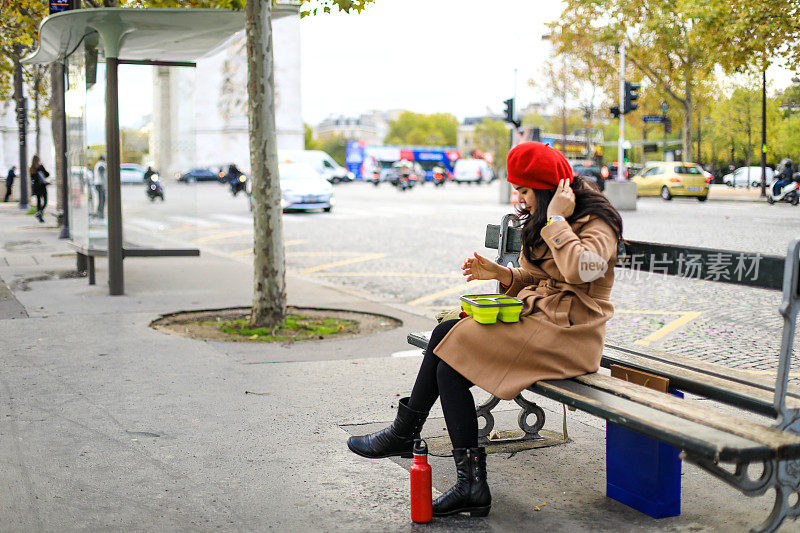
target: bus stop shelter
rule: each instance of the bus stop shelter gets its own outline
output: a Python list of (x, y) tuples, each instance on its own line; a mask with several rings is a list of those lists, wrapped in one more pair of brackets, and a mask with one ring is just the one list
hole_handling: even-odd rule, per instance
[[(245, 27), (245, 12), (240, 10), (198, 9), (163, 9), (97, 8), (68, 11), (46, 17), (41, 23), (38, 49), (22, 62), (29, 64), (79, 63), (83, 72), (90, 73), (98, 60), (106, 63), (105, 121), (107, 179), (107, 237), (94, 243), (78, 243), (78, 253), (90, 258), (90, 282), (93, 282), (93, 262), (95, 256), (108, 256), (109, 295), (124, 295), (123, 259), (127, 256), (176, 256), (199, 255), (198, 249), (177, 249), (126, 247), (123, 237), (122, 202), (120, 178), (120, 141), (118, 79), (118, 68), (121, 64), (193, 67), (198, 59), (211, 55), (231, 43)], [(298, 14), (297, 6), (273, 7), (272, 19)], [(86, 83), (86, 78), (74, 77), (67, 71), (67, 84)], [(83, 150), (85, 146), (71, 146), (68, 137), (67, 150)], [(66, 178), (73, 179), (73, 172), (68, 169)], [(71, 229), (74, 217), (69, 216)], [(78, 190), (71, 182), (69, 188)]]

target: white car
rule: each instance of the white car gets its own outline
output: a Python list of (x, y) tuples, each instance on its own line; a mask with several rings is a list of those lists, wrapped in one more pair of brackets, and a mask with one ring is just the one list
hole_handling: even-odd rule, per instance
[(279, 161), (288, 162), (304, 163), (310, 166), (331, 183), (346, 182), (352, 181), (354, 178), (353, 174), (342, 167), (325, 152), (320, 150), (279, 150)]
[[(750, 166), (748, 167), (741, 167), (737, 169), (732, 173), (728, 174), (723, 177), (723, 182), (727, 185), (733, 187), (740, 186), (744, 187), (748, 185), (755, 187), (759, 187), (761, 183), (761, 166)], [(774, 170), (768, 167), (766, 169), (766, 183), (769, 184), (772, 180), (774, 176)]]
[(145, 169), (141, 166), (137, 164), (127, 163), (120, 164), (120, 182), (123, 184), (144, 184), (144, 179)]
[(464, 182), (473, 182), (479, 184), (485, 182), (487, 183), (493, 180), (493, 171), (491, 165), (486, 161), (482, 159), (459, 159), (456, 163), (454, 169), (454, 181), (461, 183)]
[(281, 203), (283, 210), (304, 210), (321, 209), (329, 213), (335, 204), (334, 194), (332, 185), (325, 179), (310, 165), (303, 163), (279, 163), (279, 173), (282, 198)]

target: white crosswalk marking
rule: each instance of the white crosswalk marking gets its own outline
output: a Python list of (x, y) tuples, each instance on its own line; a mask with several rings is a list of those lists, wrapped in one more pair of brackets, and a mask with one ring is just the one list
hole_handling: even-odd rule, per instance
[(212, 214), (210, 217), (216, 220), (220, 220), (240, 224), (246, 224), (252, 227), (253, 223), (253, 218), (250, 216), (235, 215), (227, 214)]
[(423, 350), (419, 349), (415, 349), (411, 350), (399, 351), (391, 354), (391, 357), (401, 358), (406, 357), (421, 357), (423, 354)]
[(164, 231), (167, 227), (164, 223), (151, 220), (147, 219), (137, 218), (126, 220), (127, 224), (139, 227), (151, 231), (157, 231), (159, 232)]
[(173, 215), (168, 217), (170, 219), (178, 222), (196, 226), (201, 227), (214, 226), (218, 225), (216, 223), (203, 219), (195, 217), (181, 216), (177, 216)]

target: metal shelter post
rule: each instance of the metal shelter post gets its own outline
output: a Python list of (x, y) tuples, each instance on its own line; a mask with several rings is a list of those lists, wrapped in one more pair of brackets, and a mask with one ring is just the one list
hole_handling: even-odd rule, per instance
[(124, 295), (123, 245), (120, 170), (121, 159), (120, 150), (118, 87), (119, 44), (122, 33), (121, 25), (111, 22), (96, 25), (103, 44), (106, 60), (106, 149), (107, 161), (108, 257), (108, 282), (110, 295)]
[(66, 85), (65, 81), (66, 69), (65, 62), (56, 62), (51, 66), (55, 71), (55, 77), (58, 83), (52, 87), (53, 97), (58, 99), (58, 107), (61, 111), (60, 116), (52, 118), (58, 120), (58, 127), (59, 142), (61, 147), (56, 154), (56, 161), (57, 173), (62, 177), (58, 194), (61, 196), (62, 210), (61, 229), (59, 239), (70, 239), (69, 222), (69, 166), (67, 160), (66, 150), (67, 144), (67, 134), (65, 104), (65, 93)]

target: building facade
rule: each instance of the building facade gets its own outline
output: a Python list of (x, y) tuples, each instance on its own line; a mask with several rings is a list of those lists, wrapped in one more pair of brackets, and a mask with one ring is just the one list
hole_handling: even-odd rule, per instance
[(346, 139), (364, 141), (367, 145), (382, 146), (389, 131), (390, 122), (397, 119), (404, 111), (400, 110), (380, 111), (374, 110), (355, 117), (347, 117), (342, 115), (329, 117), (320, 122), (314, 129), (314, 137), (322, 140), (334, 137), (342, 137)]

